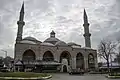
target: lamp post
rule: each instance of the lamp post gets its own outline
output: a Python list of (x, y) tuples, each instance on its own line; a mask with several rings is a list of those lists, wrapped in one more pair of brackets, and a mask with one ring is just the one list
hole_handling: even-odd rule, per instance
[(5, 50), (0, 50), (4, 52), (5, 52), (5, 57), (7, 57), (7, 51)]

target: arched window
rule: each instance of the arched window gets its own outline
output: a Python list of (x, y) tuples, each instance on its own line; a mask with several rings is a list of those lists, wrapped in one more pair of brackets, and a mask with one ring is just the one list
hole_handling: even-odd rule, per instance
[(93, 54), (90, 53), (88, 56), (88, 65), (89, 69), (91, 69), (95, 68), (95, 65), (94, 58)]
[(94, 61), (94, 56), (90, 54), (89, 57), (89, 63), (93, 63)]
[(44, 53), (43, 57), (43, 61), (54, 61), (54, 59), (53, 54), (49, 51), (48, 51)]
[(35, 60), (35, 53), (31, 50), (26, 50), (23, 54), (22, 60), (24, 61), (28, 61)]
[(76, 56), (76, 68), (78, 68), (83, 69), (84, 67), (84, 55), (83, 57), (82, 53), (78, 53)]

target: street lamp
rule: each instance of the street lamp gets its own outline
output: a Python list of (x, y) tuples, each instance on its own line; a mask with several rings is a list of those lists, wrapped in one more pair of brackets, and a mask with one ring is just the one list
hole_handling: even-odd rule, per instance
[(5, 50), (0, 50), (4, 52), (5, 52), (5, 57), (7, 57), (7, 51)]

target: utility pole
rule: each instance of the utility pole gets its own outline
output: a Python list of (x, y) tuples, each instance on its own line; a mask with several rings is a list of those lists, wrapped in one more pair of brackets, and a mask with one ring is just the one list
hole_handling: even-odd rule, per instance
[(0, 50), (4, 52), (5, 52), (5, 59), (7, 56), (7, 51), (5, 50)]

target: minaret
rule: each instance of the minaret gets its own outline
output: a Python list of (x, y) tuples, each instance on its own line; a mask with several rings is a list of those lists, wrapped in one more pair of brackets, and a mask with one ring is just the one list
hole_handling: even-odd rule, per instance
[(19, 43), (22, 39), (23, 27), (25, 25), (24, 18), (24, 3), (23, 1), (22, 7), (20, 12), (19, 21), (17, 21), (18, 26), (18, 30), (17, 34), (16, 43)]
[(91, 48), (91, 42), (90, 38), (91, 34), (89, 32), (89, 26), (88, 19), (85, 9), (84, 10), (84, 17), (83, 15), (84, 22), (83, 26), (84, 28), (84, 35), (83, 35), (85, 39), (85, 47), (87, 47)]

